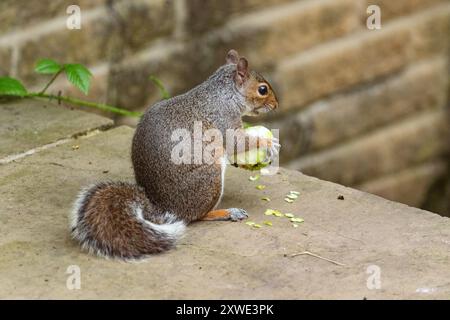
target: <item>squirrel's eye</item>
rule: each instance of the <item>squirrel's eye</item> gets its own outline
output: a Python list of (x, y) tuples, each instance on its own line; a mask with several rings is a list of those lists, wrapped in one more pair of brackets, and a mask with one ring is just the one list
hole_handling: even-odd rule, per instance
[(258, 93), (263, 96), (267, 94), (268, 93), (268, 89), (266, 85), (262, 85), (258, 87)]

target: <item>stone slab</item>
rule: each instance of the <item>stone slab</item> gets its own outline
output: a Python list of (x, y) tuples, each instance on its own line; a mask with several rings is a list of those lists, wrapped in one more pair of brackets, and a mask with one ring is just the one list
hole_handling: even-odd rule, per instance
[[(255, 182), (249, 181), (250, 172), (232, 168), (227, 171), (225, 193), (220, 207), (241, 207), (248, 210), (251, 221), (260, 222), (271, 220), (274, 226), (255, 229), (242, 222), (200, 222), (189, 225), (185, 236), (174, 250), (152, 257), (142, 263), (126, 263), (102, 259), (82, 252), (69, 236), (67, 215), (79, 188), (95, 181), (108, 180), (133, 180), (129, 152), (133, 129), (121, 127), (59, 145), (0, 167), (0, 298), (52, 298), (69, 299), (84, 298), (217, 299), (278, 299), (347, 298), (351, 299), (450, 298), (450, 219), (335, 184), (283, 169), (276, 176), (264, 177)], [(269, 218), (262, 213), (268, 208), (294, 213), (306, 221), (296, 228), (286, 218)], [(66, 288), (67, 268), (72, 265), (80, 266), (81, 273), (81, 290), (70, 290)], [(369, 290), (367, 269), (371, 266), (379, 266), (381, 273), (381, 288)], [(299, 197), (292, 205), (284, 201), (284, 197), (291, 189), (301, 192)], [(306, 250), (346, 265), (340, 265), (308, 255), (290, 256)], [(266, 184), (265, 190), (255, 189), (256, 184)], [(261, 201), (264, 196), (271, 197), (271, 202)], [(75, 151), (71, 146), (75, 143), (80, 146)], [(345, 200), (337, 199), (340, 194)]]
[(55, 142), (59, 140), (100, 128), (110, 127), (114, 123), (110, 119), (89, 113), (77, 110), (71, 110), (63, 106), (59, 106), (52, 103), (43, 103), (39, 101), (28, 101), (30, 100), (4, 104), (0, 103), (0, 160), (5, 157), (25, 152), (31, 149)]

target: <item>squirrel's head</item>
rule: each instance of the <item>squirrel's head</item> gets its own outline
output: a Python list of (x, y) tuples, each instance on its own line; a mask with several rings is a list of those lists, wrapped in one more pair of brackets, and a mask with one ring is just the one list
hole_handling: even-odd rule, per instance
[(277, 108), (278, 104), (277, 98), (270, 84), (258, 73), (249, 69), (249, 65), (247, 59), (238, 55), (237, 51), (232, 49), (228, 53), (226, 59), (227, 64), (232, 64), (236, 66), (236, 69), (234, 73), (234, 80), (236, 88), (245, 98), (246, 102), (246, 108), (245, 115), (255, 116), (264, 113), (268, 112)]

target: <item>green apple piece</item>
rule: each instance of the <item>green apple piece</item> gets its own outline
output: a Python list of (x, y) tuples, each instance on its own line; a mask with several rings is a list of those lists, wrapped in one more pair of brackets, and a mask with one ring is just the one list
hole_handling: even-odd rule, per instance
[[(269, 162), (264, 162), (268, 151), (264, 148), (255, 149), (257, 148), (238, 154), (236, 157), (238, 165), (242, 168), (250, 170), (258, 170), (267, 166), (271, 163)], [(273, 134), (270, 130), (263, 126), (253, 126), (245, 129), (246, 134), (250, 136), (269, 139), (273, 138)]]

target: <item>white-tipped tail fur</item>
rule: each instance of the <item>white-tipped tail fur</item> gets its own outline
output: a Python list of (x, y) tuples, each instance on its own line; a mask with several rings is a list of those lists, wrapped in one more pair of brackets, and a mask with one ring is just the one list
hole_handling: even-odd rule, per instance
[(135, 214), (140, 220), (148, 225), (153, 229), (174, 239), (177, 240), (182, 237), (186, 229), (186, 225), (183, 221), (177, 220), (176, 216), (168, 212), (167, 211), (163, 217), (164, 223), (162, 224), (156, 224), (144, 219), (143, 214), (143, 209), (139, 206), (133, 205), (132, 208)]
[(79, 194), (74, 204), (69, 220), (72, 237), (79, 242), (84, 249), (103, 257), (127, 260), (137, 260), (145, 258), (149, 255), (165, 251), (173, 247), (175, 243), (183, 234), (186, 226), (183, 220), (178, 220), (176, 216), (168, 212), (161, 214), (157, 214), (158, 210), (147, 199), (143, 190), (139, 186), (121, 182), (104, 182), (84, 188)]
[(84, 202), (87, 197), (89, 191), (94, 187), (95, 187), (95, 183), (85, 187), (81, 189), (76, 198), (76, 199), (73, 204), (72, 209), (69, 214), (69, 226), (70, 230), (74, 229), (77, 225), (78, 218), (79, 214), (78, 214)]

